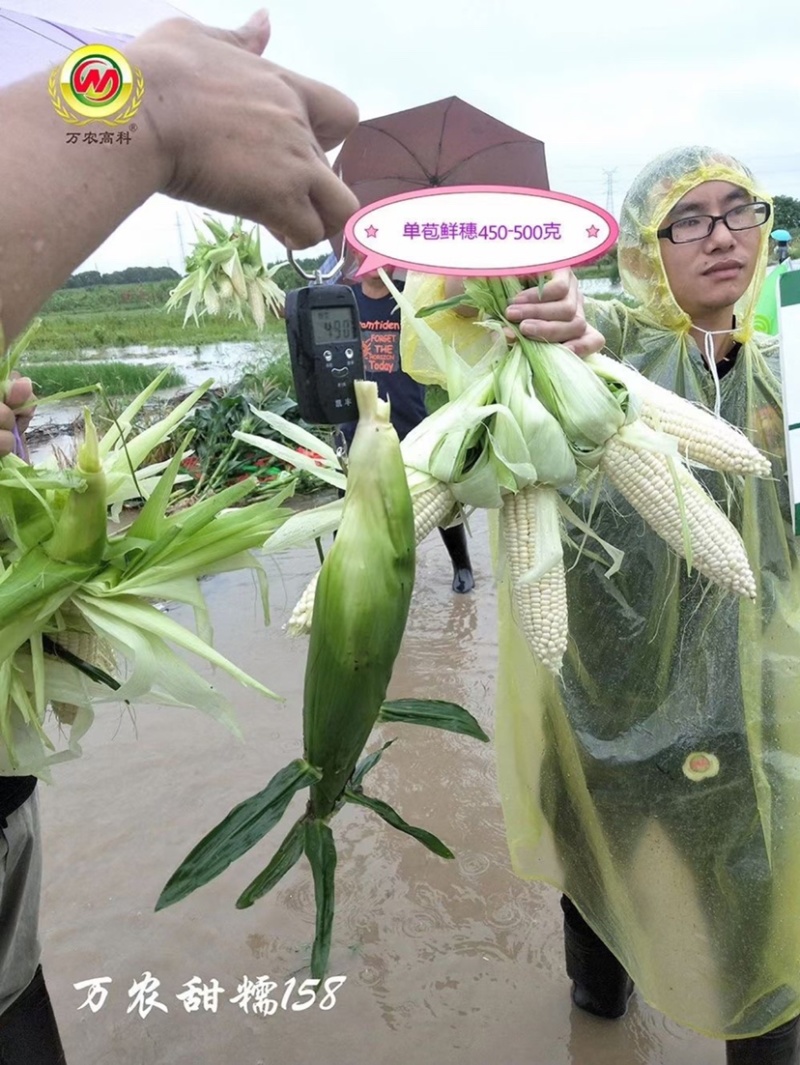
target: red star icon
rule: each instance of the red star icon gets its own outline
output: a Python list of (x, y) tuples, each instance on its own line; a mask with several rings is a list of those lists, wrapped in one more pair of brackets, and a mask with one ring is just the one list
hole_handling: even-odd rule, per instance
[(378, 229), (372, 225), (366, 227), (365, 233), (368, 238), (372, 238), (377, 237)]
[(587, 228), (587, 235), (591, 238), (596, 238), (599, 234), (599, 228), (593, 225)]

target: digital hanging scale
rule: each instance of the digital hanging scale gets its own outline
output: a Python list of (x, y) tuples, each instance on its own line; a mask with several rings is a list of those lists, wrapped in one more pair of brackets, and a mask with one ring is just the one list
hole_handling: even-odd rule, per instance
[(364, 372), (359, 309), (353, 292), (350, 286), (326, 283), (341, 268), (341, 260), (330, 273), (324, 275), (318, 270), (311, 276), (298, 266), (289, 251), (288, 257), (295, 270), (312, 283), (305, 287), (289, 291), (286, 296), (285, 317), (291, 365), (300, 416), (307, 422), (318, 424), (338, 424), (357, 420), (354, 382), (364, 377)]

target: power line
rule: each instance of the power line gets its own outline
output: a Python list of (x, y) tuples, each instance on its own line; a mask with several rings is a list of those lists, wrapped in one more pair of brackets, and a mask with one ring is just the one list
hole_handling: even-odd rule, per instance
[(185, 264), (186, 258), (183, 235), (180, 214), (176, 211), (176, 226), (178, 234), (181, 252), (181, 262)]
[(613, 176), (616, 172), (616, 167), (610, 170), (602, 170), (606, 177), (606, 210), (613, 218), (614, 214), (613, 181)]

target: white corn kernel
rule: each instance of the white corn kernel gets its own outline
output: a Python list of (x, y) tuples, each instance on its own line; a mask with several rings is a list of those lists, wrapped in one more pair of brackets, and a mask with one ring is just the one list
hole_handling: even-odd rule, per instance
[[(552, 673), (559, 675), (568, 639), (568, 621), (565, 573), (560, 545), (560, 521), (558, 513), (556, 489), (535, 484), (505, 497), (501, 515), (502, 529), (518, 622), (534, 655)], [(558, 555), (553, 564), (537, 580), (526, 580), (525, 576), (542, 564), (541, 553), (544, 543), (551, 545), (558, 543)]]

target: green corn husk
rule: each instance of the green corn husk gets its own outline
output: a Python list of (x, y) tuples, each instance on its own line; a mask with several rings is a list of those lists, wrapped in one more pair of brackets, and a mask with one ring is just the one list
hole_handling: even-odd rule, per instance
[(210, 881), (255, 844), (279, 821), (294, 793), (308, 785), (311, 794), (305, 813), (294, 825), (266, 866), (242, 892), (235, 905), (245, 909), (272, 889), (305, 854), (313, 873), (317, 916), (310, 970), (315, 978), (322, 979), (327, 971), (334, 913), (335, 842), (328, 823), (344, 801), (363, 807), (417, 840), (440, 857), (453, 858), (452, 852), (430, 832), (407, 824), (388, 804), (363, 794), (363, 778), (377, 764), (388, 743), (358, 763), (371, 730), (384, 712), (385, 720), (411, 722), (488, 739), (469, 712), (451, 704), (420, 701), (386, 704), (384, 700), (405, 627), (414, 580), (415, 540), (411, 498), (398, 438), (389, 420), (389, 404), (379, 400), (375, 383), (360, 381), (355, 384), (360, 417), (351, 452), (342, 519), (336, 541), (324, 561), (318, 583), (306, 669), (303, 711), (305, 754), (278, 772), (264, 789), (238, 805), (200, 841), (166, 883), (157, 903), (157, 909), (173, 904)]
[(558, 421), (544, 406), (535, 393), (530, 367), (520, 345), (515, 343), (495, 372), (497, 401), (510, 411), (513, 421), (519, 428), (530, 463), (535, 463), (535, 482), (556, 485), (567, 485), (576, 478), (576, 466), (568, 441)]
[(350, 454), (349, 472), (342, 521), (336, 541), (322, 566), (316, 594), (304, 692), (305, 760), (322, 770), (322, 779), (311, 787), (311, 809), (316, 817), (327, 818), (338, 800), (375, 723), (388, 686), (405, 627), (414, 580), (415, 546), (413, 509), (397, 438), (389, 420), (389, 405), (378, 398), (375, 384), (356, 382), (360, 418)]
[(279, 317), (285, 298), (283, 291), (272, 278), (285, 263), (278, 263), (268, 268), (262, 260), (258, 227), (248, 231), (243, 230), (242, 219), (236, 218), (230, 231), (217, 220), (207, 216), (204, 221), (214, 240), (210, 241), (198, 231), (196, 243), (186, 261), (187, 274), (172, 291), (166, 306), (167, 311), (176, 310), (185, 299), (186, 305), (184, 324), (192, 317), (197, 324), (203, 314), (243, 318), (249, 314), (260, 332), (264, 329), (268, 317)]
[(107, 542), (107, 503), (105, 474), (100, 460), (97, 435), (90, 415), (87, 409), (84, 413), (85, 436), (77, 455), (77, 470), (85, 483), (85, 487), (70, 492), (53, 534), (44, 546), (45, 551), (52, 559), (69, 563), (96, 563), (102, 558)]
[[(131, 420), (158, 382), (136, 398), (98, 445), (90, 419), (75, 468), (61, 471), (48, 462), (32, 467), (12, 455), (0, 461), (0, 725), (0, 774), (34, 774), (50, 780), (50, 765), (82, 754), (79, 741), (92, 723), (96, 704), (122, 701), (196, 707), (238, 732), (231, 705), (214, 684), (199, 675), (174, 647), (198, 656), (269, 698), (278, 696), (214, 650), (209, 616), (200, 581), (205, 576), (228, 570), (249, 568), (256, 577), (267, 617), (266, 575), (254, 554), (291, 515), (281, 505), (292, 488), (268, 500), (238, 507), (255, 488), (255, 479), (241, 482), (214, 497), (168, 516), (166, 512), (186, 442), (171, 461), (137, 470), (153, 446), (170, 434), (206, 388), (202, 387), (158, 423), (133, 436)], [(51, 648), (82, 634), (96, 638), (117, 655), (117, 675), (98, 673), (91, 662), (55, 658)], [(148, 498), (135, 523), (108, 538), (106, 504), (113, 508), (132, 495)], [(196, 633), (153, 606), (150, 599), (178, 600), (194, 609)], [(47, 704), (68, 703), (74, 710), (56, 738), (45, 731)], [(285, 547), (304, 539), (289, 532), (282, 537)]]

